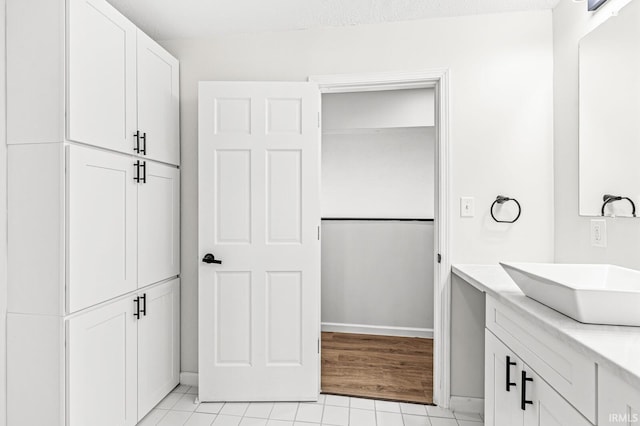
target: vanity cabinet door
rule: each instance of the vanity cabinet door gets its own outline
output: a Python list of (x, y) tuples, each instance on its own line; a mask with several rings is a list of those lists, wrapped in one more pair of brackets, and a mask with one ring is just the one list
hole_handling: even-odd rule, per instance
[(604, 368), (600, 368), (598, 372), (598, 393), (599, 397), (598, 416), (598, 425), (631, 425), (640, 424), (640, 390), (632, 386), (618, 378)]
[(520, 399), (521, 393), (520, 380), (523, 362), (489, 331), (485, 329), (485, 426), (522, 426), (524, 412), (520, 407)]
[[(522, 390), (523, 386), (525, 391), (521, 393), (520, 404), (522, 409), (523, 400), (528, 401), (524, 405), (524, 426), (593, 426), (590, 422), (571, 406), (567, 401), (526, 365), (524, 365), (521, 375), (518, 380)], [(525, 376), (527, 380), (525, 385)]]

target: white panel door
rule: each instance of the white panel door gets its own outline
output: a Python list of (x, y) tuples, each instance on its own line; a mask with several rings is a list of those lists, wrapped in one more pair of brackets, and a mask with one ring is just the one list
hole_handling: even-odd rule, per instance
[[(558, 393), (550, 386), (538, 375), (525, 365), (519, 381), (522, 386), (526, 386), (521, 394), (521, 407), (524, 411), (524, 426), (592, 426), (592, 424)], [(522, 405), (523, 400), (531, 402)]]
[(179, 383), (180, 316), (179, 281), (177, 279), (154, 287), (138, 295), (140, 299), (139, 303), (140, 311), (138, 323), (138, 419), (141, 419)]
[(202, 401), (316, 400), (319, 392), (320, 211), (319, 200), (319, 111), (320, 97), (318, 87), (309, 83), (255, 83), (203, 82), (199, 90), (199, 252), (201, 260), (209, 252), (223, 264), (201, 262), (199, 270), (199, 395)]
[(521, 389), (520, 381), (523, 362), (488, 330), (485, 330), (485, 425), (490, 426), (523, 426), (523, 412), (520, 405)]
[(133, 153), (133, 139), (136, 127), (136, 27), (104, 0), (68, 0), (68, 39), (67, 76), (68, 94), (67, 101), (68, 139), (128, 153)]
[(67, 426), (128, 426), (137, 424), (137, 393), (136, 389), (137, 339), (137, 325), (133, 313), (133, 297), (120, 300), (67, 320)]
[(138, 79), (137, 85), (138, 95), (138, 129), (145, 138), (140, 143), (141, 154), (152, 159), (172, 164), (179, 164), (179, 62), (158, 44), (141, 31), (138, 31), (137, 65)]
[(136, 256), (137, 225), (136, 220), (136, 193), (137, 187), (134, 181), (134, 163), (130, 157), (77, 146), (67, 146), (66, 184), (67, 188), (67, 255), (66, 262), (67, 308), (70, 313), (137, 289)]
[(180, 171), (175, 167), (149, 161), (142, 161), (145, 168), (143, 181), (138, 186), (138, 288), (179, 275), (180, 220)]

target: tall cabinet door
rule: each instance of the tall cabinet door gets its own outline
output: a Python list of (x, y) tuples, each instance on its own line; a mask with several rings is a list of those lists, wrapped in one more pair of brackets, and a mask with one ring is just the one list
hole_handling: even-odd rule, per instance
[(137, 421), (136, 363), (137, 355), (137, 325), (133, 313), (133, 298), (126, 298), (67, 320), (67, 422), (67, 426), (110, 426), (117, 425), (124, 426), (135, 425)]
[(179, 62), (152, 39), (142, 32), (138, 31), (137, 65), (138, 79), (138, 129), (144, 137), (140, 142), (140, 147), (148, 158), (172, 164), (179, 164), (179, 73)]
[(136, 250), (137, 224), (136, 219), (137, 205), (133, 160), (129, 157), (77, 146), (68, 146), (67, 151), (67, 169), (66, 173), (67, 199), (67, 257), (66, 261), (67, 301), (67, 308), (70, 313), (137, 289)]
[(104, 0), (68, 0), (68, 52), (67, 65), (68, 103), (67, 108), (68, 132), (67, 137), (71, 140), (129, 153), (133, 152), (133, 140), (136, 127), (136, 27)]
[(179, 207), (180, 174), (177, 168), (145, 160), (146, 176), (145, 182), (138, 185), (138, 286), (140, 287), (179, 275), (179, 246), (180, 242), (179, 228), (180, 224)]
[(142, 299), (140, 303), (144, 311), (138, 322), (138, 395), (139, 399), (138, 416), (141, 420), (153, 407), (177, 385), (179, 381), (180, 309), (179, 302), (179, 281), (177, 279), (155, 287), (139, 295)]
[(485, 329), (485, 426), (516, 426), (523, 425), (523, 412), (520, 406), (520, 379), (522, 368), (522, 361), (489, 331)]

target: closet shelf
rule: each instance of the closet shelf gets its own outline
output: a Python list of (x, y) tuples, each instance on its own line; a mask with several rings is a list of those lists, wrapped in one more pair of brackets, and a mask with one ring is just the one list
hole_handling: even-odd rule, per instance
[(403, 126), (401, 127), (390, 127), (368, 128), (352, 128), (330, 129), (324, 129), (322, 132), (323, 135), (338, 135), (361, 134), (389, 134), (411, 132), (420, 132), (435, 127), (433, 126)]
[(428, 222), (432, 222), (435, 220), (432, 218), (368, 218), (346, 217), (324, 217), (320, 220), (327, 221), (413, 221)]

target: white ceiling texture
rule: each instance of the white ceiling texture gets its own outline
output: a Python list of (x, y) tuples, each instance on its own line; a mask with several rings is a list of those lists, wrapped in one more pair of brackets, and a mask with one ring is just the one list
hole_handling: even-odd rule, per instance
[(445, 17), (547, 9), (555, 7), (559, 0), (108, 0), (119, 10), (153, 38), (159, 40), (186, 38), (206, 38), (222, 34), (309, 29), (325, 27), (333, 27)]

